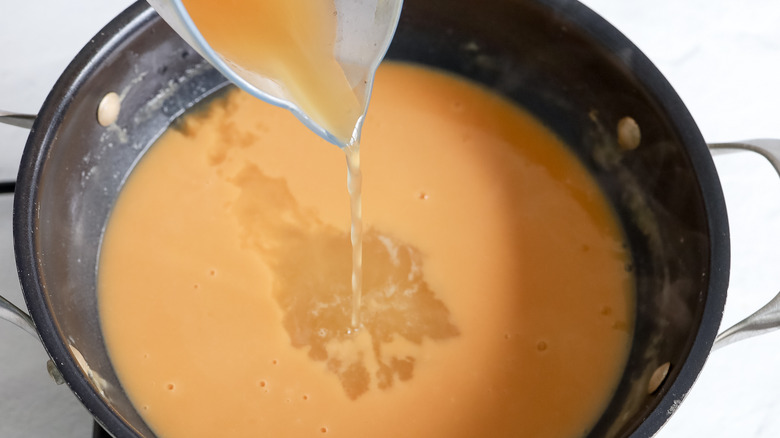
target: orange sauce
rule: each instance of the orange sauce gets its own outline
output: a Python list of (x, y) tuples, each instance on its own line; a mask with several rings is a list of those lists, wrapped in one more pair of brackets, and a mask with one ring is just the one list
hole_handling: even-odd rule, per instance
[(360, 330), (351, 329), (349, 199), (343, 188), (343, 154), (303, 127), (292, 115), (238, 92), (229, 93), (170, 129), (137, 165), (120, 194), (106, 230), (100, 256), (98, 297), (103, 331), (110, 357), (126, 392), (147, 423), (161, 438), (230, 436), (239, 437), (581, 437), (598, 418), (613, 393), (625, 363), (633, 327), (633, 284), (621, 230), (612, 210), (583, 166), (550, 131), (524, 111), (472, 84), (434, 71), (402, 64), (384, 64), (377, 74), (371, 110), (364, 126), (364, 293)]
[(272, 79), (285, 88), (294, 102), (316, 122), (334, 135), (344, 144), (349, 144), (359, 118), (363, 113), (363, 108), (333, 54), (337, 33), (337, 13), (333, 0), (294, 0), (272, 1), (244, 0), (182, 0), (183, 4), (198, 29), (211, 47), (231, 63), (253, 73)]

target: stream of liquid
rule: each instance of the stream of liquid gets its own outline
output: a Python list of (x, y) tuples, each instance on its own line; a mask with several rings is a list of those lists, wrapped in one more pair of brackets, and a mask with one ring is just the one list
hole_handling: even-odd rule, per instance
[(362, 204), (362, 174), (360, 166), (360, 142), (355, 142), (345, 148), (348, 173), (348, 190), (350, 198), (350, 211), (351, 223), (350, 234), (352, 249), (352, 275), (351, 279), (352, 293), (352, 309), (351, 324), (353, 328), (360, 328), (360, 314), (362, 295), (363, 271), (362, 267), (363, 235)]
[(204, 38), (230, 64), (254, 74), (261, 79), (269, 79), (281, 85), (292, 100), (312, 119), (338, 138), (346, 155), (348, 173), (347, 182), (351, 203), (352, 282), (353, 304), (351, 323), (354, 329), (359, 326), (362, 289), (362, 228), (361, 197), (362, 175), (360, 167), (359, 123), (364, 115), (363, 106), (333, 54), (337, 29), (337, 12), (333, 1), (290, 0), (276, 1), (246, 0), (232, 0), (216, 2), (212, 0), (183, 0), (186, 9)]

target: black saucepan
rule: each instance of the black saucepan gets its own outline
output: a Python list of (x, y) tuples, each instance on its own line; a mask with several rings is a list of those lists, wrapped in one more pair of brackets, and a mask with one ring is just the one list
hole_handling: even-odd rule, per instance
[[(671, 414), (692, 385), (712, 347), (725, 302), (729, 265), (729, 242), (726, 211), (720, 184), (708, 149), (689, 113), (665, 79), (635, 46), (596, 14), (574, 0), (406, 0), (398, 31), (387, 57), (442, 68), (479, 82), (526, 107), (568, 143), (610, 198), (628, 236), (637, 290), (635, 332), (628, 362), (616, 393), (589, 436), (651, 436)], [(14, 209), (15, 252), (24, 296), (42, 341), (66, 382), (101, 425), (116, 437), (154, 436), (124, 394), (103, 344), (96, 303), (96, 281), (99, 244), (110, 210), (126, 176), (147, 148), (184, 111), (227, 86), (227, 81), (178, 38), (147, 4), (138, 1), (107, 26), (77, 55), (48, 96), (29, 136), (18, 178)], [(121, 95), (121, 109), (116, 123), (106, 128), (96, 121), (97, 106), (109, 91)], [(617, 138), (617, 122), (628, 115), (641, 129), (641, 145), (635, 149), (622, 148)]]

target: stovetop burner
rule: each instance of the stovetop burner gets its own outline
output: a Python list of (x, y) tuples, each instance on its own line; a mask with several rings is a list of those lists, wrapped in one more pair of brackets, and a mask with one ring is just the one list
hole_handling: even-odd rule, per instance
[(92, 438), (112, 438), (110, 434), (103, 429), (99, 424), (95, 422), (93, 425), (93, 429)]

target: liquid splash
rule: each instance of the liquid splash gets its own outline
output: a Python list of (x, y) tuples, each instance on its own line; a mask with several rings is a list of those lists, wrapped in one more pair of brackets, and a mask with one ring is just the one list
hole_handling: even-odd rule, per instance
[(308, 349), (308, 356), (315, 361), (325, 362), (327, 369), (337, 375), (348, 396), (354, 400), (373, 388), (384, 389), (392, 387), (396, 381), (405, 381), (413, 378), (418, 350), (424, 339), (443, 340), (457, 336), (460, 332), (450, 320), (449, 310), (424, 280), (421, 255), (416, 248), (369, 227), (363, 234), (363, 298), (360, 307), (361, 320), (358, 327), (353, 326), (352, 286), (350, 281), (352, 268), (352, 250), (348, 233), (323, 223), (311, 212), (306, 211), (298, 205), (283, 179), (267, 177), (255, 164), (246, 164), (231, 181), (241, 190), (233, 208), (241, 230), (243, 244), (257, 252), (273, 273), (272, 292), (283, 313), (283, 324), (294, 348)]

